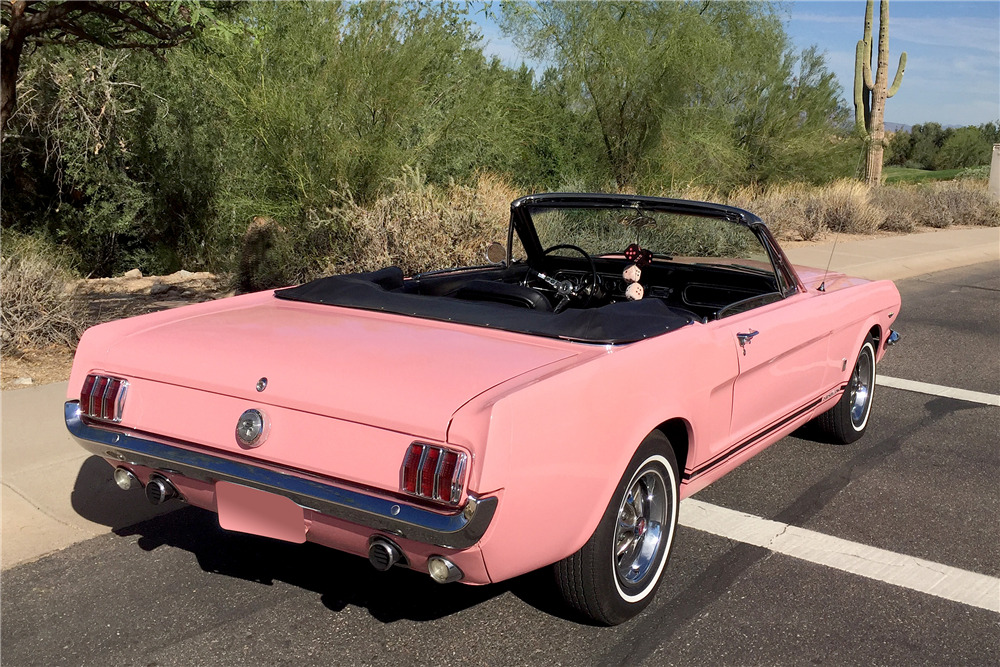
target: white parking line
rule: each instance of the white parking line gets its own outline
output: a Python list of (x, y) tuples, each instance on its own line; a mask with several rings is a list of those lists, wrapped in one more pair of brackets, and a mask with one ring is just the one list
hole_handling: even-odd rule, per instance
[(876, 379), (877, 385), (932, 395), (957, 399), (1000, 407), (1000, 395), (954, 388), (933, 384), (885, 376), (877, 374)]
[(679, 520), (680, 524), (730, 539), (766, 548), (779, 553), (872, 579), (968, 605), (1000, 613), (1000, 579), (985, 575), (857, 543), (688, 498), (682, 502)]

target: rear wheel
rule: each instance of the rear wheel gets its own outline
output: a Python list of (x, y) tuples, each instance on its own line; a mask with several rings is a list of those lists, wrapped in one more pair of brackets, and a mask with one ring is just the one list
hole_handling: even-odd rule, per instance
[(863, 435), (866, 429), (871, 410), (876, 374), (874, 339), (870, 334), (863, 343), (853, 370), (843, 394), (834, 407), (816, 418), (815, 425), (826, 435), (837, 444), (848, 444), (856, 441)]
[(671, 548), (676, 526), (679, 499), (677, 464), (669, 442), (663, 434), (655, 431), (643, 441), (621, 479), (596, 531), (580, 550), (555, 565), (556, 579), (568, 604), (597, 623), (614, 625), (632, 618), (648, 605), (659, 585)]

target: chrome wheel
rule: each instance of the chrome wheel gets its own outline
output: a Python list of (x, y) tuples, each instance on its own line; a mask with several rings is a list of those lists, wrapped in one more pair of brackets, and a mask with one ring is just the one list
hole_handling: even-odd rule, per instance
[(657, 563), (663, 536), (663, 526), (670, 518), (671, 491), (658, 469), (646, 469), (632, 482), (621, 503), (618, 514), (614, 553), (615, 573), (621, 585), (631, 587), (643, 584), (653, 565)]
[(847, 379), (843, 393), (831, 408), (816, 417), (813, 423), (818, 435), (832, 443), (841, 444), (853, 443), (863, 436), (872, 410), (872, 399), (876, 376), (875, 338), (870, 333), (861, 346), (856, 363)]
[(868, 417), (874, 380), (874, 358), (870, 343), (863, 346), (849, 384), (849, 399), (851, 423), (855, 430), (860, 430), (865, 427)]
[(671, 443), (661, 431), (652, 431), (641, 443), (616, 485), (598, 525), (588, 541), (575, 553), (555, 563), (556, 578), (566, 602), (580, 613), (601, 624), (615, 625), (635, 616), (649, 604), (659, 585), (668, 560), (676, 527), (679, 501), (678, 467)]

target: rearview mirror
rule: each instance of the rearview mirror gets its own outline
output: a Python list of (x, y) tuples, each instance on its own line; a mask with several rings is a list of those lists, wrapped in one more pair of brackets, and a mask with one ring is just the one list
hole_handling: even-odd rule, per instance
[(493, 242), (486, 248), (486, 257), (491, 264), (503, 264), (506, 260), (506, 254), (507, 256), (506, 248), (498, 242)]

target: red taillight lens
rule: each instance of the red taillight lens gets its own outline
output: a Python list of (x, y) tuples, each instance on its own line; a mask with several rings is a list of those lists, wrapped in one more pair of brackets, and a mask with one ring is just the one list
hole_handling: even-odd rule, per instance
[(96, 376), (92, 390), (89, 397), (89, 415), (95, 418), (103, 419), (103, 397), (108, 385), (110, 378), (103, 376)]
[(441, 450), (434, 447), (426, 447), (423, 461), (420, 467), (419, 485), (417, 491), (421, 495), (425, 497), (433, 498), (436, 482), (437, 465), (441, 454)]
[(402, 479), (402, 490), (411, 494), (416, 494), (417, 488), (418, 466), (420, 457), (423, 451), (423, 447), (415, 442), (410, 447), (404, 460), (404, 465)]
[(82, 413), (92, 419), (117, 423), (121, 421), (128, 382), (123, 379), (95, 374), (87, 376), (81, 391), (80, 404)]
[(404, 492), (414, 495), (455, 505), (460, 500), (462, 489), (462, 480), (466, 459), (466, 454), (442, 447), (420, 443), (413, 443), (408, 450), (405, 458), (401, 475), (401, 487)]
[(122, 380), (115, 378), (111, 378), (104, 393), (102, 403), (102, 418), (110, 420), (114, 419), (116, 413), (115, 408)]
[[(453, 493), (453, 479), (458, 460), (458, 454), (451, 451), (444, 451), (440, 460), (438, 478), (437, 497), (441, 500), (447, 502), (451, 502)], [(454, 499), (458, 500), (457, 493)]]
[(81, 391), (80, 405), (83, 412), (88, 415), (93, 411), (90, 405), (91, 397), (93, 393), (94, 386), (97, 376), (93, 375), (88, 375)]

